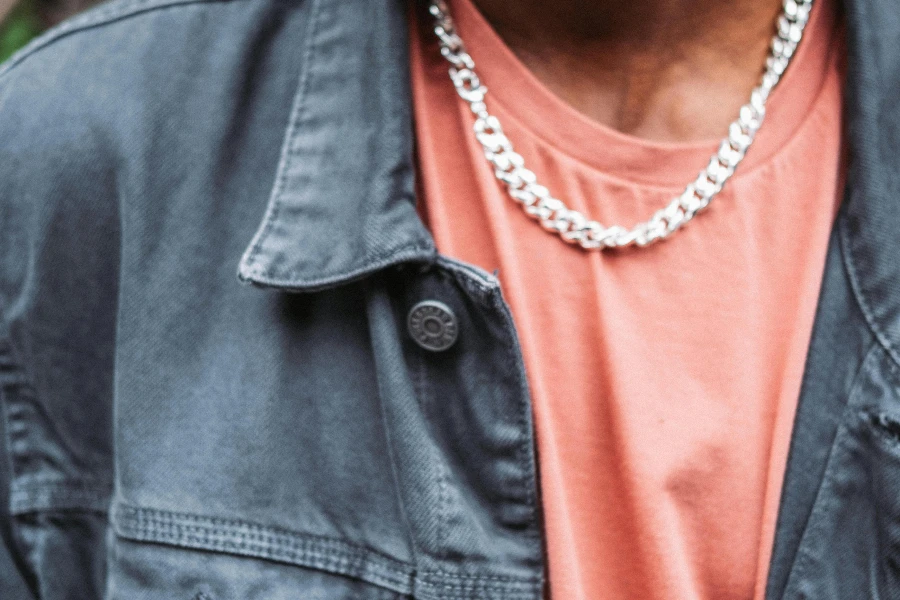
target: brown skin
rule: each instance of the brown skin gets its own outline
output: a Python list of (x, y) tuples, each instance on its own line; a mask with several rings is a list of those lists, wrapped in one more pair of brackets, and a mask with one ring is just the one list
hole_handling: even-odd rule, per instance
[(781, 0), (474, 0), (475, 4), (517, 56), (550, 90), (588, 117), (628, 134), (651, 140), (681, 142), (720, 139), (760, 78), (781, 5)]
[(65, 19), (103, 0), (37, 0), (37, 11), (41, 20), (46, 27), (53, 26)]

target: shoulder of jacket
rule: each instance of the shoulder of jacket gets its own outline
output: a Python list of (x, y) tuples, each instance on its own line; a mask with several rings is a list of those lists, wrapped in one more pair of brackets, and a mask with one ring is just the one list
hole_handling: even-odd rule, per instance
[[(165, 112), (148, 94), (161, 86), (153, 83), (165, 77), (169, 82), (184, 80), (186, 75), (176, 70), (192, 63), (202, 65), (214, 47), (210, 40), (227, 40), (229, 36), (241, 37), (245, 30), (256, 26), (256, 13), (275, 0), (113, 0), (94, 7), (52, 28), (32, 41), (0, 66), (0, 136), (4, 140), (0, 153), (18, 163), (30, 159), (31, 168), (42, 168), (54, 173), (80, 159), (71, 151), (83, 150), (89, 139), (107, 141), (121, 133), (121, 123), (127, 122), (128, 115), (144, 115), (148, 109), (155, 114)], [(62, 163), (48, 161), (53, 149), (69, 151)], [(183, 58), (177, 68), (170, 60), (175, 56)], [(0, 177), (13, 167), (0, 165)], [(240, 65), (220, 65), (222, 69), (236, 68)]]
[(196, 5), (232, 4), (239, 2), (249, 3), (251, 0), (111, 0), (87, 10), (65, 21), (41, 34), (7, 60), (0, 68), (0, 84), (24, 64), (37, 61), (50, 49), (60, 45), (104, 44), (105, 32), (114, 24), (125, 22), (143, 21), (165, 10)]

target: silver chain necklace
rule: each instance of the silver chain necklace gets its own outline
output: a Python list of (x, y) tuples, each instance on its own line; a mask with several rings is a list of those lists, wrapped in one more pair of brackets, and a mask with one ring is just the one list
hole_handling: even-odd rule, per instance
[(787, 68), (801, 40), (810, 14), (812, 0), (785, 0), (760, 83), (752, 91), (749, 103), (741, 107), (738, 118), (730, 125), (728, 133), (707, 166), (683, 192), (648, 220), (628, 229), (618, 225), (607, 227), (568, 207), (537, 182), (534, 172), (526, 168), (522, 156), (515, 152), (498, 119), (489, 112), (485, 103), (487, 91), (475, 71), (475, 65), (455, 27), (445, 0), (430, 0), (429, 10), (435, 21), (434, 30), (439, 40), (441, 53), (451, 65), (449, 71), (451, 80), (461, 98), (466, 101), (475, 117), (474, 132), (497, 179), (505, 185), (509, 196), (546, 230), (586, 250), (600, 250), (633, 246), (643, 247), (670, 236), (702, 211), (722, 189), (743, 159), (764, 119), (767, 99)]

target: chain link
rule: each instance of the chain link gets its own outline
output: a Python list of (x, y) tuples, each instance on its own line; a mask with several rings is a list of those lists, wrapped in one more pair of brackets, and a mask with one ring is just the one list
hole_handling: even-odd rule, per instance
[(668, 205), (654, 213), (650, 219), (629, 229), (618, 225), (607, 227), (566, 206), (564, 202), (552, 196), (548, 189), (537, 182), (536, 175), (525, 166), (522, 156), (515, 152), (498, 119), (489, 112), (485, 103), (487, 89), (475, 71), (475, 65), (456, 29), (445, 0), (431, 0), (429, 10), (435, 21), (434, 30), (438, 38), (442, 56), (450, 63), (449, 75), (459, 96), (467, 102), (474, 116), (474, 132), (497, 179), (505, 185), (510, 197), (522, 206), (526, 214), (538, 221), (544, 229), (586, 250), (600, 250), (633, 246), (644, 247), (669, 236), (682, 227), (708, 206), (730, 178), (746, 154), (764, 120), (767, 99), (786, 70), (802, 38), (810, 13), (813, 0), (785, 0), (760, 83), (753, 89), (749, 102), (741, 107), (738, 118), (730, 124), (728, 133), (707, 165), (679, 196), (672, 199)]

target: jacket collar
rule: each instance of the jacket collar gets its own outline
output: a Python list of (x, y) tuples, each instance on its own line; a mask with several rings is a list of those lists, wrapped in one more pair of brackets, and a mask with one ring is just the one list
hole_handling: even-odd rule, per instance
[(844, 0), (848, 41), (846, 100), (845, 107), (849, 161), (845, 217), (839, 223), (846, 268), (858, 303), (874, 335), (896, 363), (900, 366), (900, 167), (900, 55), (896, 50), (900, 45), (900, 17), (895, 0)]
[(238, 275), (241, 280), (261, 285), (312, 291), (361, 277), (395, 263), (434, 260), (436, 253), (432, 237), (416, 214), (411, 106), (408, 76), (407, 15), (403, 0), (311, 0), (311, 16), (301, 52), (300, 79), (284, 141), (275, 181), (263, 220), (239, 263)]
[[(432, 238), (415, 212), (412, 117), (408, 72), (406, 7), (403, 0), (312, 0), (312, 14), (302, 54), (300, 83), (284, 142), (277, 176), (263, 221), (239, 264), (239, 278), (255, 284), (310, 291), (358, 278), (395, 263), (435, 260), (436, 252)], [(839, 219), (846, 265), (859, 303), (877, 337), (900, 364), (900, 171), (896, 157), (900, 143), (900, 53), (900, 21), (894, 0), (845, 0), (848, 55), (846, 110), (849, 157), (847, 197)]]

